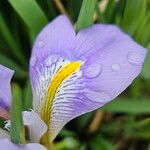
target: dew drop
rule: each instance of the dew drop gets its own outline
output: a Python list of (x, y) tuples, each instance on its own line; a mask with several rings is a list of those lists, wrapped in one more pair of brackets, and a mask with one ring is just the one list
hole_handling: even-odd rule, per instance
[(108, 94), (108, 93), (104, 91), (98, 92), (93, 91), (88, 89), (89, 90), (86, 90), (84, 95), (89, 99), (92, 101), (97, 102), (105, 102), (105, 101), (107, 102), (112, 99), (111, 98), (110, 94)]
[(39, 41), (37, 44), (37, 48), (39, 48), (39, 49), (43, 47), (44, 47), (44, 42), (43, 41)]
[(112, 71), (119, 71), (120, 69), (120, 65), (118, 64), (114, 64), (110, 67), (112, 67)]
[(84, 75), (88, 78), (95, 78), (100, 75), (100, 74), (102, 71), (102, 65), (100, 64), (92, 64), (88, 66), (86, 66), (88, 67), (84, 69)]
[(144, 58), (143, 60), (144, 56), (142, 54), (133, 52), (130, 52), (128, 55), (128, 59), (129, 63), (135, 65), (139, 65), (143, 64)]
[(31, 66), (34, 67), (35, 66), (37, 61), (37, 57), (36, 56), (32, 56), (30, 62)]

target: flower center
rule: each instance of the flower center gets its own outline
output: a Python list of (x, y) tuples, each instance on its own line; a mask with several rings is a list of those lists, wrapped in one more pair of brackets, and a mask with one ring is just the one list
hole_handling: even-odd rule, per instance
[(53, 102), (56, 95), (60, 86), (62, 85), (65, 80), (66, 80), (73, 74), (77, 71), (78, 71), (81, 66), (81, 62), (69, 62), (63, 66), (53, 77), (50, 82), (47, 89), (47, 92), (44, 98), (44, 102), (40, 112), (41, 114), (41, 116), (44, 122), (48, 125), (50, 124), (51, 115), (52, 107)]

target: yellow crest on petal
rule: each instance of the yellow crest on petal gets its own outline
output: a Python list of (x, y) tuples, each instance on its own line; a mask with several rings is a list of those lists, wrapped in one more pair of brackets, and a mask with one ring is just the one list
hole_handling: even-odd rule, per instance
[(43, 106), (41, 108), (41, 112), (40, 110), (41, 116), (44, 122), (48, 125), (50, 124), (51, 111), (54, 98), (58, 89), (63, 82), (65, 80), (71, 75), (75, 72), (81, 67), (82, 63), (81, 62), (77, 62), (73, 61), (75, 62), (70, 62), (62, 67), (53, 77), (50, 83), (49, 84), (46, 95), (45, 96)]

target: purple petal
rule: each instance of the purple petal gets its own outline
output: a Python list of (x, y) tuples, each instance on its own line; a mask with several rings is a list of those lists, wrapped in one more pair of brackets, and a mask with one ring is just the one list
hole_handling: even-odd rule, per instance
[(68, 18), (64, 15), (61, 15), (55, 19), (50, 23), (41, 31), (36, 40), (33, 47), (32, 54), (30, 61), (30, 75), (33, 86), (36, 86), (36, 79), (38, 78), (38, 74), (39, 74), (36, 68), (36, 65), (40, 70), (41, 66), (41, 63), (46, 62), (46, 61), (48, 58), (48, 56), (52, 55), (57, 54), (65, 56), (65, 57), (70, 55), (70, 45), (73, 41), (75, 37), (75, 32), (73, 26)]
[(85, 57), (86, 61), (85, 65), (83, 66), (83, 70), (84, 78), (87, 83), (86, 87), (88, 91), (84, 93), (86, 97), (93, 101), (99, 102), (103, 102), (103, 104), (113, 99), (126, 89), (138, 75), (140, 72), (144, 62), (146, 54), (146, 49), (136, 43), (128, 36), (121, 31), (118, 27), (111, 25), (94, 25), (94, 26), (81, 31), (77, 36), (77, 38), (75, 42), (77, 46), (74, 53), (75, 57), (79, 58)]
[(33, 143), (24, 145), (17, 145), (11, 142), (10, 140), (6, 139), (0, 139), (0, 148), (3, 150), (45, 150), (47, 149), (42, 146), (43, 145)]
[(0, 66), (0, 108), (6, 109), (8, 110), (11, 104), (11, 87), (10, 85), (11, 79), (14, 73), (14, 71), (5, 67), (1, 65)]
[[(76, 37), (72, 27), (69, 22), (69, 27), (64, 25), (64, 19), (66, 23), (69, 21), (62, 15), (55, 20), (42, 31), (38, 38), (41, 37), (46, 37), (44, 41), (49, 40), (42, 48), (42, 53), (36, 50), (37, 40), (34, 46), (32, 57), (30, 63), (30, 73), (32, 84), (34, 103), (34, 109), (46, 123), (49, 126), (48, 131), (52, 141), (67, 122), (76, 117), (87, 112), (97, 109), (116, 97), (131, 84), (131, 83), (140, 72), (146, 55), (146, 50), (135, 42), (118, 28), (112, 25), (94, 25), (79, 32)], [(52, 25), (56, 23), (56, 27), (63, 27), (63, 29), (58, 28), (51, 29)], [(57, 34), (62, 30), (62, 34)]]

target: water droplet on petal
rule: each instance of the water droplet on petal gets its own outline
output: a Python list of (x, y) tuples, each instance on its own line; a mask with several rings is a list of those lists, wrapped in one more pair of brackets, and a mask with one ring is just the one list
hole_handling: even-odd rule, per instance
[(134, 52), (130, 52), (128, 55), (128, 60), (130, 64), (137, 65), (142, 65), (144, 61), (144, 56), (140, 53)]
[(32, 67), (36, 65), (37, 59), (37, 57), (36, 56), (32, 56), (30, 62), (30, 63)]
[(100, 74), (102, 70), (102, 65), (100, 64), (95, 64), (97, 63), (93, 64), (92, 64), (88, 66), (84, 69), (84, 75), (88, 78), (95, 78), (100, 75)]
[(44, 47), (44, 42), (43, 41), (39, 41), (37, 44), (37, 48), (39, 48), (39, 49), (43, 47)]
[(114, 64), (111, 66), (113, 71), (119, 71), (120, 69), (120, 65), (118, 64)]
[(111, 94), (106, 93), (108, 92), (102, 91), (100, 92), (92, 91), (88, 89), (89, 90), (85, 90), (85, 94), (84, 95), (89, 99), (92, 101), (97, 102), (105, 102), (103, 103), (110, 101), (112, 99), (110, 95)]

